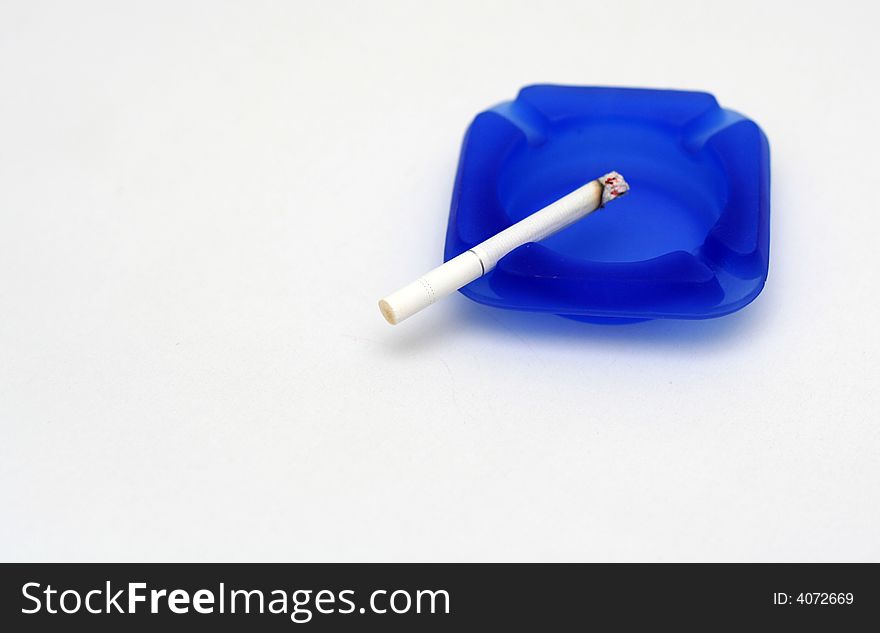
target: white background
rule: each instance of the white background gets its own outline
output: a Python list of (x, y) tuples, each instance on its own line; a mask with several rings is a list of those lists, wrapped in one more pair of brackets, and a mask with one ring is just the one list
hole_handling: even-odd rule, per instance
[[(0, 552), (2, 560), (529, 561), (880, 561), (880, 458), (878, 230), (878, 3), (584, 2), (569, 3), (19, 2), (0, 3)], [(375, 300), (439, 262), (461, 137), (474, 114), (537, 82), (701, 89), (762, 124), (772, 148), (772, 247), (769, 285), (753, 305), (721, 320), (606, 327), (482, 307), (457, 294), (394, 329), (381, 320)]]

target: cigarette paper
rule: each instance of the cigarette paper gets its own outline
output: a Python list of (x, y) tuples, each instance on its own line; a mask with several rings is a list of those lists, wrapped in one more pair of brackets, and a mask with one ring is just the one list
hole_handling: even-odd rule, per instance
[(610, 172), (600, 178), (593, 180), (470, 249), (435, 268), (413, 282), (380, 300), (379, 307), (384, 318), (393, 326), (494, 269), (500, 259), (515, 249), (527, 243), (540, 241), (571, 225), (612, 200), (626, 193), (630, 188), (618, 172)]

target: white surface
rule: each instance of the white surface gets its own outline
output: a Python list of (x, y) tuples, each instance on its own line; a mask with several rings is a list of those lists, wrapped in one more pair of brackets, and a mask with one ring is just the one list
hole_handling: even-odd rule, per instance
[[(878, 208), (875, 192), (878, 141), (877, 2), (614, 3), (614, 29), (596, 28), (607, 3), (568, 3), (244, 3), (2, 3), (0, 16), (0, 559), (14, 560), (880, 560), (880, 466)], [(703, 89), (762, 124), (773, 151), (771, 276), (755, 304), (723, 320), (603, 327), (484, 308), (456, 295), (394, 329), (376, 311), (376, 297), (439, 262), (461, 135), (474, 114), (535, 81)], [(832, 178), (843, 173), (857, 188), (846, 197)]]

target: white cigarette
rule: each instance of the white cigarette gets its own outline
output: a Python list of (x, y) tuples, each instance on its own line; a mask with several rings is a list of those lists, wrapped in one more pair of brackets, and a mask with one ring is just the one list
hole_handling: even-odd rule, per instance
[(626, 193), (630, 188), (621, 175), (616, 172), (611, 172), (586, 184), (491, 237), (478, 245), (435, 268), (418, 279), (379, 301), (379, 308), (385, 319), (393, 326), (494, 269), (500, 259), (521, 245), (545, 239), (588, 215), (608, 202)]

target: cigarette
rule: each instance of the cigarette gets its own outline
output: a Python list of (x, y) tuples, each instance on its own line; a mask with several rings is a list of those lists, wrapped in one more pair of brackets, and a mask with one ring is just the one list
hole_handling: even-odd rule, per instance
[(395, 325), (473, 281), (493, 270), (500, 259), (515, 249), (527, 243), (540, 241), (571, 225), (629, 191), (629, 186), (618, 172), (611, 172), (584, 185), (432, 270), (413, 282), (380, 300), (379, 309), (389, 324)]

